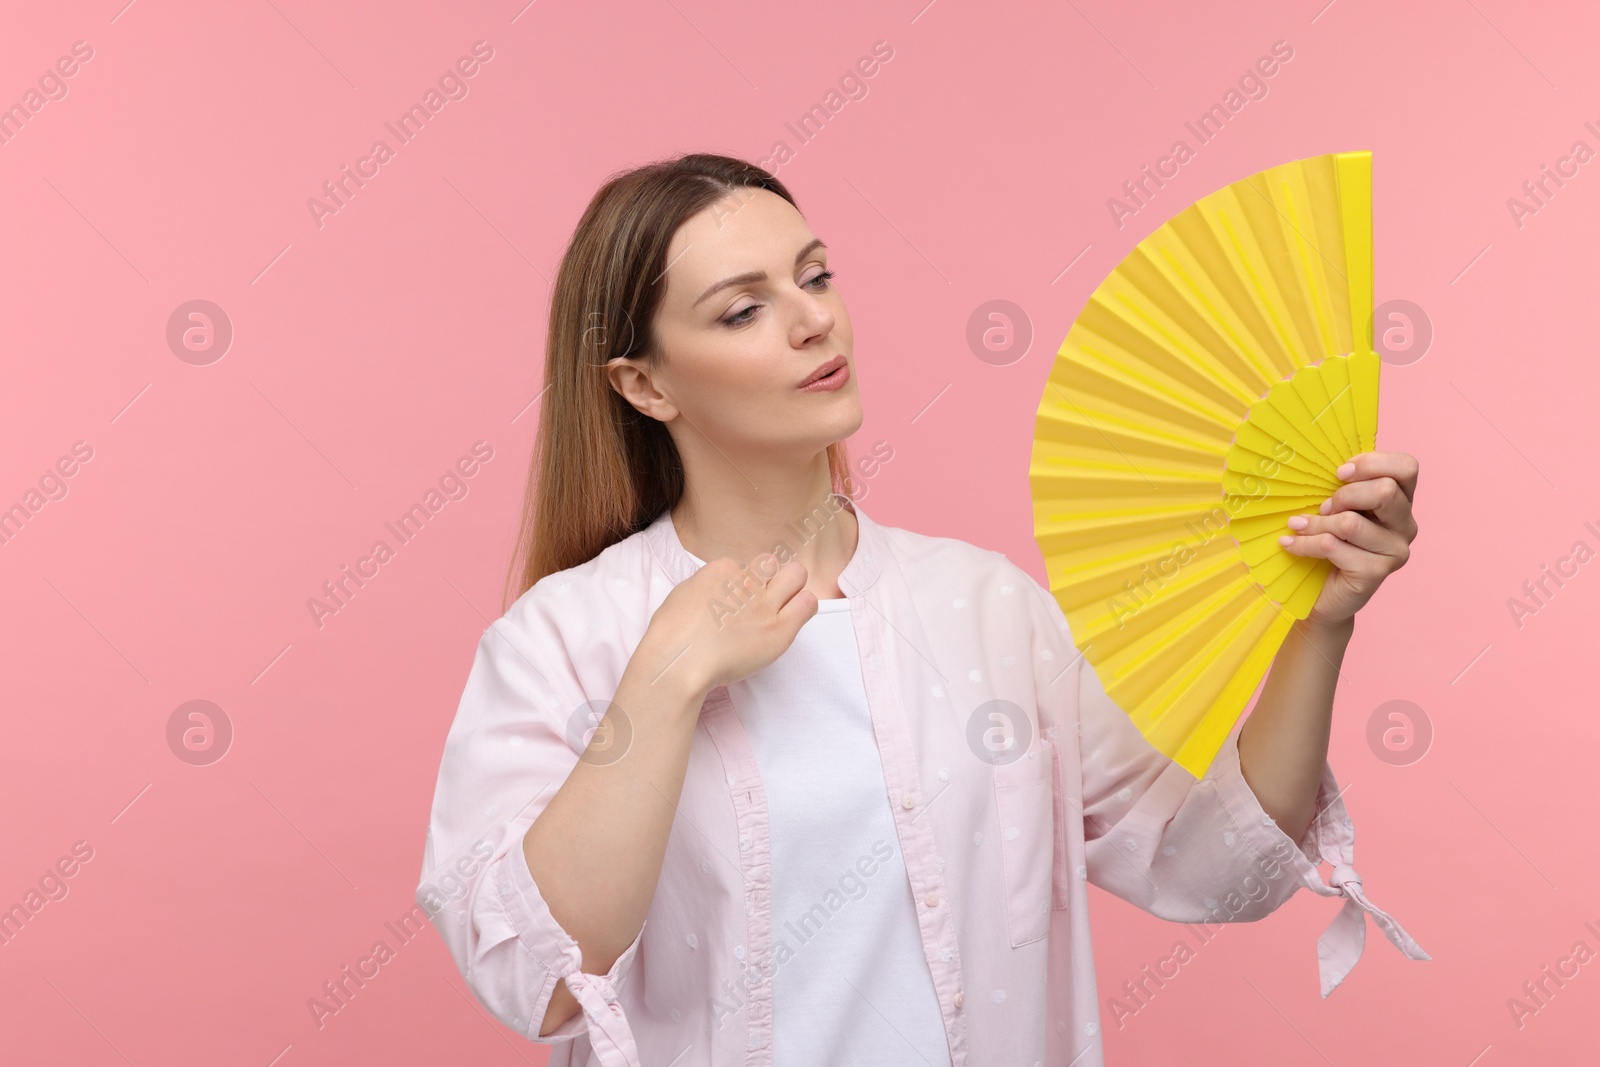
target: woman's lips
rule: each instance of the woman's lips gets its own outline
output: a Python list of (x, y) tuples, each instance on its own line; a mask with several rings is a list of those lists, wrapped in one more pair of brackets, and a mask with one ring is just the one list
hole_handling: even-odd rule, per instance
[(834, 372), (846, 367), (848, 362), (845, 356), (841, 353), (819, 365), (798, 387), (805, 388)]
[(836, 370), (817, 380), (799, 387), (805, 391), (833, 391), (842, 387), (850, 379), (850, 370), (848, 364), (844, 363)]

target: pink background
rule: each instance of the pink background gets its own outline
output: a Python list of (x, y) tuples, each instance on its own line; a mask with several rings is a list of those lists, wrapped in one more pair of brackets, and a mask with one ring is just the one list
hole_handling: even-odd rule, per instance
[[(876, 520), (1000, 549), (1042, 579), (1026, 478), (1034, 413), (1052, 354), (1095, 285), (1139, 239), (1192, 200), (1263, 167), (1329, 151), (1373, 151), (1378, 300), (1410, 299), (1427, 312), (1436, 338), (1420, 362), (1384, 368), (1379, 445), (1421, 458), (1415, 555), (1361, 614), (1339, 689), (1331, 756), (1358, 829), (1356, 859), (1369, 891), (1435, 958), (1408, 962), (1370, 925), (1364, 961), (1328, 1001), (1317, 997), (1315, 940), (1338, 905), (1305, 891), (1263, 924), (1229, 926), (1123, 1027), (1103, 1014), (1109, 1062), (1555, 1064), (1595, 1048), (1600, 962), (1590, 962), (1519, 1028), (1506, 1003), (1600, 924), (1594, 682), (1600, 563), (1589, 563), (1519, 629), (1506, 602), (1600, 523), (1593, 417), (1600, 391), (1593, 323), (1600, 162), (1590, 163), (1519, 229), (1505, 202), (1600, 122), (1595, 13), (1586, 5), (1311, 3), (996, 5), (667, 3), (206, 4), (11, 4), (0, 40), (0, 105), (19, 99), (80, 39), (94, 55), (0, 152), (6, 252), (1, 259), (0, 507), (17, 503), (80, 440), (94, 455), (0, 552), (5, 743), (0, 749), (0, 907), (17, 903), (78, 840), (94, 854), (0, 954), (0, 1059), (83, 1064), (544, 1063), (544, 1055), (477, 1007), (432, 931), (406, 945), (320, 1030), (306, 1003), (411, 908), (438, 760), (479, 636), (497, 607), (536, 421), (549, 278), (582, 207), (609, 172), (688, 149), (767, 159), (779, 139), (796, 152), (778, 171), (825, 240), (853, 316), (867, 418), (854, 449), (887, 439), (896, 452), (862, 501)], [(319, 630), (305, 604), (480, 439), (494, 456), (428, 527)], [(1121, 230), (1105, 204), (1280, 39), (1295, 51), (1255, 99)], [(494, 52), (455, 99), (319, 230), (305, 204), (479, 39)], [(1184, 932), (1097, 890), (1095, 940), (1103, 1003)], [(1027, 355), (1004, 367), (979, 361), (964, 340), (970, 314), (992, 298), (1024, 307), (1036, 334)], [(194, 767), (167, 746), (173, 709), (196, 698), (220, 705), (236, 732), (223, 760)], [(224, 308), (236, 335), (220, 361), (191, 366), (167, 347), (168, 317), (195, 298)], [(1426, 757), (1400, 766), (1379, 759), (1366, 734), (1376, 708), (1412, 700), (1435, 733)], [(787, 128), (881, 39), (894, 55), (809, 144)]]

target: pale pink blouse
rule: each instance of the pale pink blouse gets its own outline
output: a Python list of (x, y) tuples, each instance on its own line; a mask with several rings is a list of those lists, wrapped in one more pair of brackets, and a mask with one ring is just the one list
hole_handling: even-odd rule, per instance
[[(1003, 555), (956, 540), (878, 525), (855, 503), (860, 542), (838, 585), (848, 598), (884, 779), (953, 1067), (1043, 1063), (1095, 1067), (1103, 1064), (1086, 881), (1173, 922), (1257, 921), (1301, 888), (1345, 901), (1317, 945), (1322, 996), (1342, 982), (1363, 951), (1367, 913), (1406, 957), (1430, 958), (1392, 917), (1368, 901), (1352, 862), (1353, 829), (1330, 766), (1324, 766), (1314, 823), (1298, 846), (1266, 814), (1240, 773), (1235, 730), (1201, 780), (1154, 749), (1106, 695), (1051, 594)], [(550, 1067), (770, 1067), (773, 1026), (770, 977), (775, 965), (768, 808), (750, 743), (724, 686), (713, 690), (702, 707), (658, 885), (643, 929), (606, 975), (582, 974), (579, 945), (554, 920), (525, 863), (520, 840), (572, 769), (653, 613), (673, 586), (698, 569), (666, 513), (581, 566), (543, 578), (484, 632), (444, 747), (416, 902), (427, 912), (476, 997), (502, 1022), (551, 1049)], [(537, 1034), (558, 978), (563, 978), (584, 1009), (548, 1036)], [(994, 760), (996, 723), (1016, 747)]]

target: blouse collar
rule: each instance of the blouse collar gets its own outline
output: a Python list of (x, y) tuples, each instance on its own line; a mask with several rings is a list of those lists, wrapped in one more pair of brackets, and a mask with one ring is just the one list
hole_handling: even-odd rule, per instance
[[(830, 506), (851, 510), (858, 522), (858, 542), (854, 554), (837, 579), (840, 589), (847, 596), (860, 596), (873, 582), (881, 571), (885, 550), (883, 529), (864, 512), (859, 503), (835, 492), (830, 494)], [(644, 530), (645, 538), (657, 560), (675, 585), (691, 576), (702, 565), (682, 546), (668, 507)], [(815, 535), (818, 520), (814, 516), (809, 527), (795, 521), (788, 526), (784, 540), (792, 550)]]

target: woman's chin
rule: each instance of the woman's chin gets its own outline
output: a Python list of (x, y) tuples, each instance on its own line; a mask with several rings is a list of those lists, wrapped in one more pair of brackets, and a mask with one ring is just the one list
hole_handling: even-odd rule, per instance
[(864, 422), (864, 414), (858, 396), (853, 395), (842, 399), (849, 402), (840, 404), (840, 410), (829, 421), (832, 435), (829, 440), (841, 441), (856, 433)]

